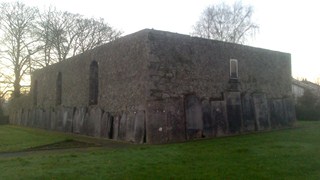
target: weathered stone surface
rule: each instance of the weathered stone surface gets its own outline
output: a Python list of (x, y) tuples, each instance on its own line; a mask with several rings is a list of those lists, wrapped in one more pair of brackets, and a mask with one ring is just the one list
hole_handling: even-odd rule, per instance
[(36, 115), (35, 111), (36, 113), (36, 109), (32, 109), (30, 113), (29, 121), (27, 122), (27, 126), (33, 127), (31, 126), (33, 126), (35, 121), (35, 115), (36, 117), (35, 113)]
[(126, 138), (126, 132), (127, 124), (126, 126), (127, 122), (127, 115), (126, 113), (122, 113), (119, 125), (118, 138), (116, 139), (121, 140), (123, 140), (123, 142)]
[(81, 131), (81, 129), (84, 125), (84, 122), (85, 116), (87, 112), (87, 108), (81, 107), (77, 107), (79, 108), (76, 108), (74, 113), (73, 120), (73, 131), (74, 133), (78, 133), (78, 135)]
[(87, 134), (91, 136), (99, 137), (100, 136), (101, 128), (101, 122), (102, 112), (100, 108), (94, 107), (89, 110), (89, 118), (87, 124)]
[(201, 138), (202, 136), (203, 124), (202, 115), (202, 111), (201, 104), (198, 98), (194, 95), (187, 95), (185, 101), (185, 106), (186, 120), (187, 138), (190, 139), (197, 138)]
[(50, 116), (51, 114), (50, 121), (51, 119), (50, 126), (51, 131), (52, 130), (56, 130), (57, 129), (56, 126), (57, 125), (56, 121), (57, 121), (55, 109), (54, 108), (50, 108), (51, 113)]
[(270, 101), (270, 107), (269, 105), (270, 115), (270, 119), (271, 127), (274, 128), (278, 128), (282, 126), (287, 124), (287, 118), (286, 118), (284, 106), (283, 101), (282, 99), (274, 99)]
[(93, 131), (92, 123), (90, 123), (90, 112), (88, 108), (87, 111), (85, 113), (82, 126), (81, 125), (80, 132), (81, 134), (90, 135), (92, 136), (92, 132), (91, 134), (89, 133)]
[(56, 130), (60, 131), (64, 131), (63, 120), (63, 107), (59, 106), (61, 107), (56, 107), (55, 111), (55, 115), (56, 121), (55, 119), (56, 125)]
[(135, 141), (134, 133), (135, 119), (135, 113), (137, 112), (129, 112), (127, 113), (126, 128), (125, 130), (126, 134), (126, 141), (133, 142)]
[(227, 113), (229, 129), (229, 132), (233, 134), (234, 133), (238, 133), (241, 131), (242, 125), (242, 115), (241, 108), (242, 110), (241, 103), (241, 99), (240, 92), (227, 92), (226, 94), (225, 92), (227, 107)]
[(107, 137), (110, 139), (114, 139), (114, 133), (115, 129), (114, 125), (115, 127), (114, 121), (114, 117), (110, 115), (109, 114), (107, 121)]
[(253, 131), (257, 130), (256, 128), (256, 124), (254, 110), (252, 97), (248, 94), (247, 93), (241, 96), (242, 109), (243, 125), (243, 131)]
[[(180, 141), (196, 138), (217, 136), (247, 131), (269, 129), (271, 124), (273, 128), (291, 125), (295, 118), (292, 102), (283, 98), (291, 95), (291, 75), (290, 54), (272, 51), (229, 43), (220, 42), (160, 31), (150, 30), (144, 30), (128, 36), (121, 38), (63, 62), (33, 72), (31, 95), (21, 100), (14, 100), (12, 106), (16, 115), (10, 116), (10, 123), (23, 124), (34, 127), (48, 128), (94, 136), (98, 136), (141, 143), (146, 139), (147, 143), (162, 143)], [(93, 61), (97, 62), (98, 76), (98, 84), (97, 104), (88, 106), (90, 77), (90, 66)], [(234, 86), (230, 86), (229, 79), (230, 57), (238, 60), (239, 81), (235, 81)], [(62, 105), (56, 106), (58, 84), (60, 84)], [(268, 104), (266, 97), (279, 100)], [(256, 95), (250, 96), (254, 92), (264, 92), (266, 95)], [(62, 81), (57, 84), (57, 78), (60, 74)], [(244, 94), (241, 100), (239, 93)], [(240, 92), (227, 92), (232, 90)], [(37, 100), (35, 105), (33, 99)]]
[(289, 118), (289, 126), (293, 126), (296, 120), (296, 114), (294, 100), (291, 98), (286, 98), (285, 101), (286, 101), (288, 105), (287, 108), (288, 106), (288, 111), (287, 111)]
[(23, 118), (24, 112), (24, 110), (22, 109), (17, 112), (18, 114), (17, 118), (16, 118), (14, 123), (18, 125), (19, 124), (21, 124)]
[(265, 130), (270, 128), (270, 121), (268, 104), (267, 99), (265, 94), (261, 93), (256, 93), (252, 95), (253, 97), (254, 108), (255, 114), (255, 118), (257, 122), (257, 126), (258, 130)]
[(20, 123), (17, 124), (22, 125), (26, 126), (29, 118), (29, 110), (25, 110), (24, 112)]
[(284, 111), (286, 115), (287, 119), (287, 121), (285, 122), (287, 122), (286, 126), (292, 126), (294, 122), (296, 119), (295, 109), (293, 99), (289, 98), (284, 98), (283, 101), (284, 107)]
[(62, 128), (64, 132), (72, 132), (73, 120), (73, 118), (74, 108), (64, 107), (62, 109), (63, 116), (62, 123)]
[(167, 127), (166, 126), (167, 134), (167, 141), (170, 142), (178, 142), (185, 141), (186, 139), (186, 123), (185, 118), (184, 103), (182, 98), (171, 98), (165, 100), (165, 108)]
[(100, 137), (107, 138), (111, 138), (109, 137), (110, 127), (110, 117), (108, 112), (103, 112), (101, 120), (101, 126)]
[(112, 139), (117, 140), (118, 140), (119, 133), (120, 121), (121, 117), (120, 115), (116, 115), (115, 117), (114, 115), (113, 122), (113, 130)]
[(147, 133), (146, 131), (147, 137), (147, 143), (166, 143), (167, 141), (166, 115), (165, 108), (165, 104), (163, 101), (159, 100), (160, 101), (149, 101), (148, 103), (146, 115), (146, 123)]
[(134, 131), (134, 142), (136, 143), (140, 143), (140, 144), (145, 142), (146, 141), (145, 137), (146, 135), (145, 118), (145, 112), (143, 111), (137, 111), (135, 116)]
[(92, 119), (94, 124), (94, 135), (95, 137), (99, 137), (101, 133), (101, 122), (103, 111), (99, 108), (98, 107), (95, 111), (95, 113)]
[(51, 109), (47, 109), (46, 111), (45, 109), (45, 117), (44, 128), (46, 129), (50, 129), (51, 127)]
[(205, 100), (203, 101), (202, 102), (202, 109), (203, 127), (203, 133), (204, 137), (213, 137), (214, 135), (214, 118), (211, 116), (213, 115), (211, 107), (209, 100)]
[(226, 107), (226, 103), (223, 101), (212, 101), (210, 102), (211, 106), (211, 110), (213, 119), (213, 130), (214, 136), (219, 136), (226, 135), (228, 130), (227, 113)]
[(35, 117), (34, 126), (38, 128), (41, 128), (42, 126), (43, 118), (44, 120), (43, 114), (43, 110), (39, 108), (37, 110), (36, 108), (35, 114), (36, 112)]

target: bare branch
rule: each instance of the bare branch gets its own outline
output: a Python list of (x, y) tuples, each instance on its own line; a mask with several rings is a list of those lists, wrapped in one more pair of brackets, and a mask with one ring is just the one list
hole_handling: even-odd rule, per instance
[(252, 23), (251, 17), (253, 13), (253, 9), (252, 6), (244, 6), (240, 1), (235, 3), (231, 6), (227, 5), (224, 3), (210, 6), (205, 9), (201, 16), (199, 20), (193, 28), (194, 30), (192, 34), (200, 37), (219, 40), (224, 41), (236, 43), (244, 43), (249, 36), (253, 36), (259, 28), (259, 26), (253, 22)]

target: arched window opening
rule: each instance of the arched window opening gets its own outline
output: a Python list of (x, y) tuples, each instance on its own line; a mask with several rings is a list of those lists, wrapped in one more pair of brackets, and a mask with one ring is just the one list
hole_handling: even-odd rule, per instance
[(230, 59), (230, 79), (238, 79), (238, 61), (235, 59)]
[(99, 84), (98, 75), (98, 63), (95, 61), (93, 61), (90, 65), (89, 83), (89, 105), (96, 105), (98, 102), (98, 96), (99, 90), (98, 91)]
[(37, 105), (37, 101), (38, 97), (37, 98), (38, 94), (38, 81), (36, 80), (34, 81), (33, 90), (33, 103), (35, 107)]
[(56, 84), (56, 105), (61, 105), (62, 101), (62, 76), (61, 72), (59, 72), (57, 77)]

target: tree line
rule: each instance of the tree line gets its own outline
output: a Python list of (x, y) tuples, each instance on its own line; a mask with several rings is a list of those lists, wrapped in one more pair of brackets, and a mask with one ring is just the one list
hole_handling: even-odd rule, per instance
[(4, 96), (6, 91), (13, 87), (12, 98), (21, 96), (21, 81), (35, 69), (45, 67), (54, 63), (63, 61), (70, 57), (84, 52), (94, 48), (100, 45), (114, 40), (120, 37), (122, 32), (105, 23), (102, 18), (87, 18), (82, 15), (58, 10), (52, 7), (44, 10), (40, 10), (35, 7), (30, 7), (19, 1), (11, 3), (0, 3), (0, 37), (1, 41), (0, 48), (0, 60), (1, 58), (0, 70), (1, 96)]

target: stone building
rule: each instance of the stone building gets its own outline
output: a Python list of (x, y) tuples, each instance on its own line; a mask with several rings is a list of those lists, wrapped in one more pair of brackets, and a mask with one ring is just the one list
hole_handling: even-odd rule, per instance
[(138, 143), (162, 143), (182, 141), (197, 138), (221, 136), (290, 126), (296, 117), (291, 97), (291, 63), (290, 54), (235, 44), (161, 31), (145, 29), (96, 48), (61, 62), (33, 72), (30, 96), (22, 100), (18, 100), (12, 104), (10, 123), (82, 134)]

